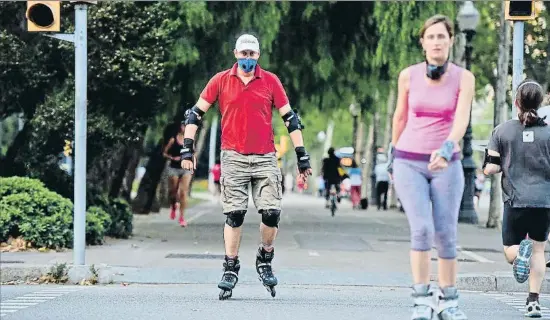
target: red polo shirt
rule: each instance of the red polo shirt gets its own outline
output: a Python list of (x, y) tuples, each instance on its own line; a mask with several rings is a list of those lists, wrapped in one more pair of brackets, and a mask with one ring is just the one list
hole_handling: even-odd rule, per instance
[(242, 154), (266, 154), (275, 151), (272, 121), (272, 107), (279, 109), (289, 103), (287, 96), (280, 80), (275, 74), (261, 69), (259, 65), (256, 66), (254, 77), (246, 86), (237, 74), (238, 66), (236, 62), (232, 68), (218, 73), (212, 77), (202, 92), (200, 97), (212, 104), (217, 100), (220, 108), (222, 133), (221, 140), (221, 150), (232, 150)]

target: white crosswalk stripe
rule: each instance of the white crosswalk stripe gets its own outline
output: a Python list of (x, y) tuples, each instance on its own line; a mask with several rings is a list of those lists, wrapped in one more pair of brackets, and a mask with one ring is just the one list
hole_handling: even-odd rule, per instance
[(26, 294), (25, 295), (0, 302), (0, 318), (10, 315), (16, 312), (39, 304), (48, 301), (50, 301), (61, 296), (75, 292), (89, 287), (79, 286), (77, 287), (66, 287), (50, 288)]
[[(484, 293), (485, 296), (488, 296), (516, 309), (523, 314), (526, 312), (526, 294), (524, 293), (504, 294), (506, 293)], [(542, 317), (537, 319), (546, 320), (550, 320), (550, 308), (545, 306), (541, 305)]]

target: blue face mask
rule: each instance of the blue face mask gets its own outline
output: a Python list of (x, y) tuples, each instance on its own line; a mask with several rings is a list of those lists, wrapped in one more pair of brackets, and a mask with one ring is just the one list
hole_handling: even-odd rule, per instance
[(238, 59), (238, 64), (241, 69), (246, 73), (252, 72), (254, 70), (257, 63), (257, 60), (249, 58), (242, 58)]

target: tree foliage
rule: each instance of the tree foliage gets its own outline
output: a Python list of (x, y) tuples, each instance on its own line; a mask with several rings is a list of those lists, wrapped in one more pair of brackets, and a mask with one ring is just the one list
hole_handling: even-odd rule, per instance
[[(317, 132), (325, 130), (329, 119), (352, 124), (348, 108), (352, 102), (359, 105), (364, 116), (376, 111), (385, 113), (390, 88), (395, 88), (399, 70), (423, 59), (419, 38), (419, 30), (426, 19), (439, 12), (454, 20), (458, 11), (458, 3), (445, 1), (357, 2), (190, 2), (100, 2), (88, 10), (88, 164), (89, 180), (102, 191), (116, 190), (128, 159), (121, 155), (145, 141), (146, 150), (159, 150), (167, 123), (182, 116), (183, 110), (192, 106), (206, 83), (215, 73), (230, 67), (236, 61), (232, 53), (237, 36), (245, 32), (255, 34), (261, 42), (261, 66), (277, 74), (285, 86), (292, 106), (299, 110), (307, 126), (303, 136), (307, 145), (320, 145), (316, 140)], [(5, 175), (20, 173), (45, 179), (48, 186), (64, 185), (68, 189), (62, 195), (71, 194), (70, 176), (61, 172), (58, 165), (64, 141), (74, 139), (74, 50), (71, 44), (25, 31), (25, 2), (0, 2), (0, 119), (22, 112), (28, 122), (8, 150), (2, 164)], [(474, 44), (472, 69), (480, 95), (486, 85), (494, 85), (498, 46), (499, 2), (475, 2), (481, 18)], [(547, 11), (543, 11), (538, 19), (526, 27), (526, 73), (541, 81), (548, 72), (548, 32), (546, 26)], [(351, 125), (336, 125), (334, 146), (351, 145)], [(62, 10), (62, 33), (74, 30), (72, 4), (64, 4)], [(275, 131), (278, 136), (287, 134), (278, 116), (274, 114)], [(216, 111), (208, 113), (208, 121)]]

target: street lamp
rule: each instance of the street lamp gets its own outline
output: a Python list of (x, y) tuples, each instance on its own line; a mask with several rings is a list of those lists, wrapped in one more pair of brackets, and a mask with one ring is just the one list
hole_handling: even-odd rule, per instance
[(353, 150), (353, 158), (355, 159), (357, 147), (356, 143), (357, 141), (357, 119), (360, 111), (358, 107), (353, 103), (351, 103), (349, 107), (349, 110), (353, 118), (353, 144), (352, 142)]
[(317, 136), (317, 140), (319, 143), (323, 143), (325, 141), (326, 137), (326, 135), (324, 131), (319, 131), (321, 132), (318, 132)]
[[(463, 139), (463, 156), (462, 163), (465, 181), (465, 185), (459, 213), (459, 222), (469, 223), (474, 224), (478, 224), (478, 217), (474, 205), (473, 200), (475, 189), (475, 175), (476, 165), (473, 159), (471, 116), (470, 112), (470, 118), (466, 132)], [(465, 50), (465, 59), (466, 69), (471, 70), (472, 50), (472, 40), (476, 32), (476, 28), (479, 22), (479, 13), (472, 1), (465, 1), (458, 14), (457, 20), (460, 31), (465, 34), (466, 39)]]

